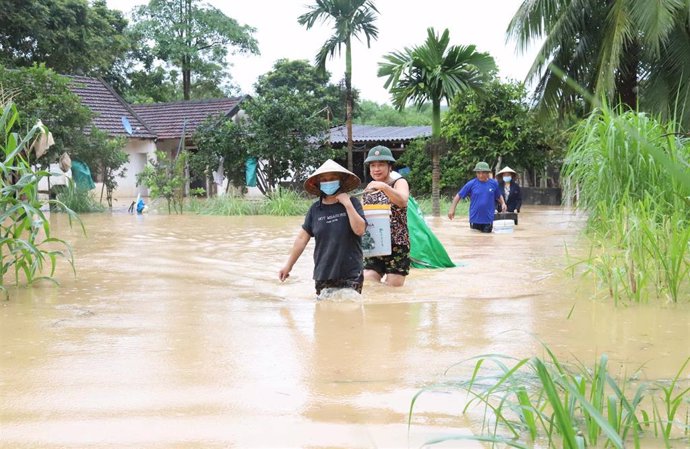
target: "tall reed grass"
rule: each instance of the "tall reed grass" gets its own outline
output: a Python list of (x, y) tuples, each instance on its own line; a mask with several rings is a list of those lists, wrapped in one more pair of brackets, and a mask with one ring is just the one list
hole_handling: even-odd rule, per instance
[(690, 359), (686, 360), (672, 380), (645, 382), (625, 379), (619, 380), (611, 371), (605, 354), (590, 368), (581, 363), (568, 365), (558, 360), (547, 347), (548, 356), (544, 359), (537, 357), (521, 359), (498, 355), (479, 356), (457, 365), (466, 365), (472, 361), (471, 373), (465, 378), (426, 388), (415, 395), (410, 406), (408, 426), (412, 426), (415, 404), (421, 395), (429, 391), (455, 389), (466, 392), (468, 398), (462, 413), (478, 412), (482, 424), (480, 436), (443, 437), (426, 444), (436, 443), (452, 439), (470, 439), (489, 442), (495, 445), (525, 448), (542, 447), (572, 449), (582, 449), (587, 447), (642, 448), (644, 442), (671, 447), (687, 447), (690, 442), (690, 388), (683, 379)]
[(655, 297), (675, 302), (690, 299), (690, 141), (671, 123), (664, 124), (643, 113), (633, 112), (615, 113), (607, 109), (600, 109), (591, 114), (578, 128), (566, 156), (562, 172), (566, 196), (577, 197), (577, 207), (589, 213), (587, 229), (592, 241), (592, 249), (589, 255), (577, 263), (586, 266), (585, 272), (594, 274), (615, 301), (645, 301)]
[[(315, 200), (313, 197), (307, 197), (300, 193), (293, 190), (283, 189), (260, 199), (251, 199), (233, 196), (222, 196), (207, 198), (191, 198), (185, 206), (188, 211), (202, 215), (264, 215), (287, 216), (304, 215)], [(427, 197), (416, 198), (425, 215), (431, 214), (432, 204), (431, 198)], [(469, 203), (463, 202), (458, 205), (458, 215), (468, 214)], [(450, 205), (450, 199), (441, 199), (441, 210), (443, 214), (447, 213)], [(351, 194), (357, 196), (361, 201), (361, 196), (356, 193)]]
[(304, 215), (314, 200), (307, 198), (292, 190), (281, 189), (281, 190), (261, 199), (253, 199), (231, 196), (221, 196), (202, 199), (193, 197), (187, 204), (187, 209), (191, 212), (203, 215), (268, 215), (283, 216)]

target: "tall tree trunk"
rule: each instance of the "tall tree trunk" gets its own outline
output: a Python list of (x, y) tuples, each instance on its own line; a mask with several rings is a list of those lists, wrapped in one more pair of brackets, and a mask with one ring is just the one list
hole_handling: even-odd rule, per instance
[(183, 68), (182, 72), (183, 78), (183, 95), (184, 100), (190, 100), (191, 96), (191, 71), (187, 62), (187, 55), (183, 59)]
[(637, 108), (638, 92), (638, 78), (640, 67), (640, 49), (639, 42), (635, 41), (626, 43), (624, 47), (623, 55), (619, 69), (616, 75), (616, 95), (615, 102), (619, 101), (634, 110)]
[(352, 85), (351, 80), (352, 72), (351, 49), (351, 44), (350, 37), (348, 37), (345, 44), (346, 46), (346, 66), (345, 73), (346, 95), (346, 117), (347, 139), (347, 167), (349, 171), (354, 172), (353, 167), (353, 145), (352, 126), (353, 104)]
[(183, 85), (183, 92), (184, 100), (191, 100), (191, 58), (190, 54), (191, 50), (191, 32), (192, 24), (191, 26), (192, 16), (192, 0), (185, 0), (183, 17), (184, 23), (184, 32), (186, 51), (183, 57), (182, 65)]
[(440, 217), (440, 190), (439, 186), (440, 182), (440, 158), (439, 149), (437, 145), (432, 146), (432, 216), (435, 217)]
[(440, 138), (440, 99), (432, 99), (432, 155), (432, 216), (436, 217), (440, 217), (440, 154), (441, 148), (439, 140)]

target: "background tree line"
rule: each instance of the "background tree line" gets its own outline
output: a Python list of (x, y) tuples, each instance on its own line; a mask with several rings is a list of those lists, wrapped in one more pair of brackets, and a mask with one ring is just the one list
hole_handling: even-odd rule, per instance
[[(262, 123), (261, 113), (286, 122), (264, 121), (276, 127), (274, 138), (279, 138), (278, 129), (307, 129), (307, 124), (296, 125), (270, 108), (271, 102), (299, 106), (319, 129), (322, 115), (311, 115), (324, 108), (334, 124), (365, 123), (388, 125), (432, 124), (435, 139), (444, 138), (444, 145), (430, 146), (431, 160), (423, 150), (406, 155), (422, 190), (431, 176), (432, 193), (458, 177), (478, 159), (510, 163), (533, 174), (547, 163), (559, 163), (558, 151), (565, 141), (562, 135), (591, 109), (585, 93), (667, 117), (687, 111), (690, 33), (687, 25), (690, 11), (686, 1), (647, 2), (636, 0), (589, 0), (575, 4), (566, 0), (525, 1), (515, 15), (506, 33), (522, 48), (541, 39), (547, 39), (529, 74), (537, 83), (533, 100), (520, 86), (500, 87), (495, 78), (490, 56), (475, 52), (473, 45), (452, 45), (447, 32), (430, 31), (426, 41), (412, 48), (392, 52), (382, 61), (379, 75), (385, 78), (397, 114), (388, 106), (359, 101), (355, 87), (348, 81), (353, 69), (350, 51), (351, 38), (376, 39), (378, 11), (373, 0), (324, 0), (309, 6), (297, 20), (308, 29), (323, 21), (334, 25), (332, 37), (319, 50), (315, 59), (320, 84), (330, 101), (313, 102), (307, 86), (274, 83), (270, 90), (259, 90), (268, 80), (257, 82), (257, 94), (250, 103), (257, 123)], [(224, 96), (234, 92), (226, 59), (230, 51), (256, 53), (260, 50), (252, 26), (242, 25), (213, 7), (196, 0), (152, 0), (134, 10), (130, 22), (119, 11), (108, 9), (104, 0), (0, 0), (0, 63), (7, 68), (28, 68), (41, 63), (57, 72), (102, 76), (129, 102), (143, 102)], [(343, 82), (330, 86), (324, 63), (344, 46), (347, 61)], [(270, 164), (275, 175), (295, 170), (307, 156), (293, 154), (294, 162)], [(504, 96), (512, 98), (503, 110), (514, 111), (519, 103), (518, 115), (499, 114), (486, 99)], [(276, 150), (279, 145), (258, 144), (260, 135), (252, 131), (256, 155)], [(286, 65), (264, 76), (294, 76)], [(690, 115), (686, 113), (678, 118), (685, 129)]]
[(9, 69), (0, 65), (0, 87), (4, 96), (22, 107), (17, 113), (19, 120), (18, 127), (27, 132), (40, 120), (52, 133), (55, 143), (39, 158), (28, 162), (44, 168), (57, 161), (60, 155), (67, 152), (73, 160), (78, 160), (90, 167), (93, 176), (103, 181), (109, 203), (111, 199), (110, 195), (117, 185), (116, 177), (124, 175), (123, 165), (129, 160), (123, 149), (125, 145), (124, 139), (111, 137), (91, 125), (93, 114), (91, 110), (81, 104), (79, 97), (68, 88), (70, 80), (41, 65), (35, 65), (27, 68)]
[(133, 10), (131, 23), (120, 11), (109, 9), (104, 0), (2, 0), (0, 4), (3, 13), (0, 17), (0, 64), (10, 68), (29, 67), (35, 64), (43, 64), (61, 74), (73, 74), (103, 77), (129, 102), (171, 101), (182, 99), (216, 97), (230, 94), (233, 88), (226, 58), (230, 50), (238, 52), (258, 53), (258, 44), (253, 36), (254, 28), (239, 24), (216, 8), (195, 0), (154, 0)]
[(262, 161), (262, 172), (266, 177), (266, 186), (269, 191), (274, 191), (282, 179), (289, 177), (297, 181), (303, 179), (307, 169), (320, 164), (324, 160), (338, 155), (325, 144), (333, 115), (344, 116), (343, 93), (340, 86), (328, 83), (329, 75), (312, 66), (306, 61), (278, 60), (272, 70), (261, 76), (255, 84), (256, 95), (243, 102), (242, 108), (246, 111), (246, 118), (227, 119), (212, 117), (196, 130), (194, 137), (198, 150), (190, 159), (196, 173), (203, 173), (212, 182), (211, 166), (214, 170), (222, 163), (225, 176), (236, 186), (242, 188), (245, 183), (245, 161), (249, 158), (256, 158)]

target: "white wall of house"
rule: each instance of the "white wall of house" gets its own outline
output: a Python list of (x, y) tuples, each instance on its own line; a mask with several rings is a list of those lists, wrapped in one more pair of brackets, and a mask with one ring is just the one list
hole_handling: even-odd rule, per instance
[[(154, 140), (133, 139), (129, 139), (124, 151), (129, 155), (129, 162), (125, 164), (126, 170), (125, 176), (121, 178), (117, 178), (117, 188), (113, 194), (114, 199), (127, 198), (133, 198), (140, 195), (145, 197), (148, 196), (148, 191), (145, 187), (136, 185), (136, 175), (142, 171), (146, 165), (149, 159), (155, 159), (156, 146)], [(99, 196), (102, 187), (101, 183), (97, 183), (96, 191)]]

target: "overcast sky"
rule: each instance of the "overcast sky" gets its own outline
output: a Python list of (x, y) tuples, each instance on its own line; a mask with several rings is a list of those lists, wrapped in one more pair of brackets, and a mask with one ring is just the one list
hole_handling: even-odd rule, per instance
[[(509, 21), (523, 0), (374, 0), (380, 14), (376, 23), (379, 29), (379, 38), (367, 49), (366, 44), (355, 41), (353, 47), (353, 86), (361, 92), (361, 98), (383, 103), (390, 103), (388, 94), (383, 87), (385, 79), (377, 77), (378, 64), (385, 54), (423, 43), (426, 37), (426, 28), (433, 27), (440, 33), (447, 27), (450, 31), (450, 40), (453, 45), (476, 45), (478, 51), (488, 52), (496, 59), (501, 77), (523, 81), (534, 57), (536, 48), (524, 55), (516, 55), (514, 42), (506, 43), (505, 32)], [(281, 58), (313, 60), (318, 50), (331, 34), (331, 24), (317, 24), (309, 31), (297, 23), (297, 17), (308, 10), (306, 5), (314, 3), (310, 0), (211, 0), (207, 2), (239, 22), (254, 27), (261, 52), (260, 56), (230, 55), (230, 73), (243, 94), (251, 94), (257, 77), (269, 71), (276, 60)], [(327, 69), (331, 72), (333, 83), (344, 77), (344, 55), (327, 61)], [(146, 4), (146, 0), (107, 0), (108, 7), (129, 13), (135, 5)]]

